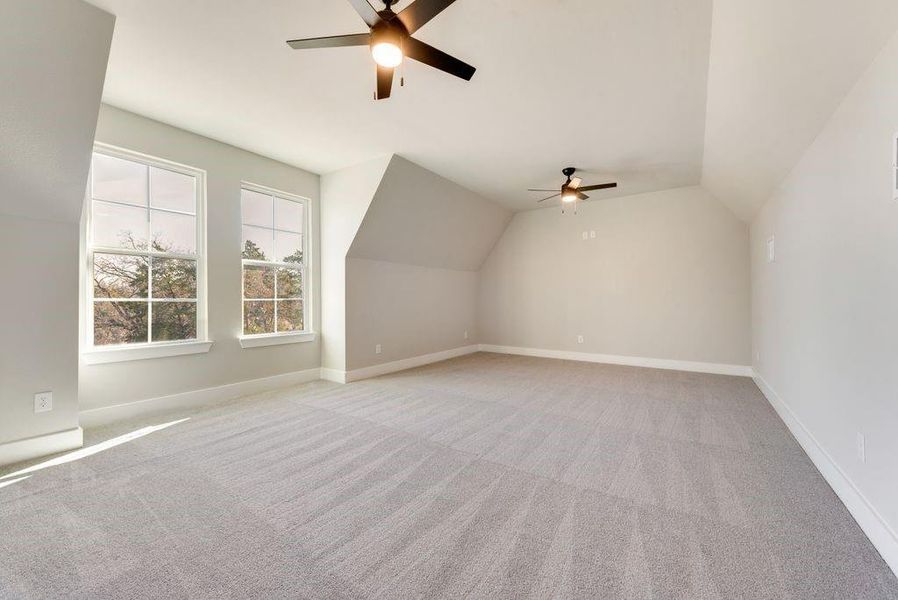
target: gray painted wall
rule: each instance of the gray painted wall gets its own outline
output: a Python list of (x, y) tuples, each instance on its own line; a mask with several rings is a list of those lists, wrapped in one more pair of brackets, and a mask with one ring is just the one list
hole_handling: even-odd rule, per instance
[[(347, 370), (355, 369), (456, 348), (476, 343), (476, 312), (478, 276), (476, 271), (454, 270), (352, 258), (347, 260), (347, 330), (349, 337), (347, 348)], [(376, 344), (381, 344), (382, 352), (379, 356), (375, 351)], [(468, 331), (468, 340), (463, 336)]]
[[(103, 105), (97, 128), (96, 140), (207, 170), (207, 252), (209, 335), (214, 344), (209, 354), (203, 354), (97, 365), (80, 364), (79, 392), (82, 410), (117, 404), (320, 367), (320, 341), (245, 349), (240, 347), (238, 337), (241, 333), (241, 226), (240, 187), (243, 180), (310, 198), (312, 209), (312, 270), (319, 272), (318, 215), (319, 179), (316, 175), (279, 162), (130, 113)], [(320, 292), (312, 289), (312, 328), (317, 329), (320, 323)]]
[[(77, 374), (78, 370), (78, 225), (0, 215), (0, 276), (0, 280), (16, 282), (15, 288), (33, 293), (0, 294), (0, 419), (0, 443), (71, 429), (78, 426)], [(52, 411), (38, 414), (33, 413), (33, 394), (52, 390), (54, 406)]]
[[(79, 0), (4, 0), (0, 6), (0, 219), (0, 281), (15, 282), (13, 294), (6, 288), (0, 296), (0, 443), (77, 428), (78, 284), (78, 225), (114, 21), (112, 16)], [(33, 393), (50, 390), (54, 393), (54, 411), (37, 414), (33, 412)]]
[(512, 214), (509, 210), (491, 202), (465, 188), (399, 156), (393, 155), (349, 250), (349, 257), (423, 266), (436, 268), (477, 271), (509, 222)]
[[(477, 271), (511, 219), (510, 211), (402, 157), (394, 156), (385, 172), (349, 250), (346, 262), (346, 369), (350, 370), (442, 351), (476, 343)], [(377, 343), (382, 345), (382, 355), (374, 353)]]
[[(898, 358), (898, 203), (895, 199), (895, 136), (898, 128), (898, 35), (892, 38), (752, 224), (752, 284), (755, 369), (894, 532), (898, 529), (898, 433), (898, 370), (895, 365)], [(858, 432), (865, 436), (866, 462), (860, 462), (856, 448)], [(775, 262), (767, 263), (766, 244), (771, 235), (775, 240)], [(891, 548), (898, 548), (898, 538), (892, 533)], [(893, 550), (892, 565), (898, 564)]]
[[(558, 206), (517, 214), (481, 270), (479, 314), (479, 342), (488, 344), (652, 358), (744, 365), (750, 364), (749, 246), (747, 225), (702, 188), (690, 187), (581, 204), (578, 215), (562, 215)], [(583, 232), (596, 231), (596, 238), (582, 239)], [(584, 335), (584, 343), (577, 343), (577, 335)]]

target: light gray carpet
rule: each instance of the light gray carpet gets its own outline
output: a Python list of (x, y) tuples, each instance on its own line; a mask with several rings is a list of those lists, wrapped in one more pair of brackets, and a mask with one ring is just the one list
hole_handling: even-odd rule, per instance
[[(317, 383), (195, 412), (191, 419), (77, 461), (37, 471), (28, 478), (0, 488), (0, 598), (748, 598), (898, 598), (898, 582), (749, 379), (486, 354), (479, 354), (348, 386)], [(87, 433), (89, 445), (147, 424), (164, 423), (182, 415), (169, 415)]]

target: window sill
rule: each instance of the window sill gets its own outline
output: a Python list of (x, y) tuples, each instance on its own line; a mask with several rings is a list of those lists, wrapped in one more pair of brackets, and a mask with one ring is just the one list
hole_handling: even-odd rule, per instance
[(212, 345), (212, 341), (189, 341), (126, 347), (120, 346), (108, 348), (90, 350), (82, 353), (82, 358), (85, 364), (92, 365), (176, 356), (204, 353), (208, 353)]
[(260, 335), (240, 336), (239, 341), (242, 348), (249, 348), (278, 345), (308, 342), (313, 342), (316, 338), (316, 333), (312, 332), (298, 332), (296, 333), (264, 334)]

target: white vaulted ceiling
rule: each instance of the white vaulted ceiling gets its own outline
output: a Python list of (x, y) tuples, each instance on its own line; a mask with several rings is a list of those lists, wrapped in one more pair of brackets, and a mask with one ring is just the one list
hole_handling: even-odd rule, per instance
[(105, 93), (108, 103), (317, 172), (326, 172), (395, 152), (478, 193), (516, 209), (534, 208), (539, 195), (527, 193), (526, 188), (560, 186), (560, 168), (569, 164), (597, 171), (585, 179), (600, 181), (605, 174), (619, 178), (622, 187), (609, 196), (698, 183), (701, 171), (711, 0), (459, 0), (418, 32), (419, 38), (478, 67), (470, 84), (410, 61), (405, 66), (406, 87), (395, 87), (392, 99), (373, 102), (374, 65), (366, 48), (293, 51), (284, 43), (286, 39), (363, 32), (367, 29), (346, 0), (188, 0), (91, 0), (118, 16)]
[(396, 153), (465, 187), (516, 210), (535, 208), (539, 195), (525, 192), (528, 187), (556, 187), (561, 181), (560, 169), (570, 164), (587, 170), (586, 183), (615, 179), (622, 185), (616, 190), (591, 193), (596, 199), (701, 183), (747, 221), (787, 173), (898, 24), (898, 4), (892, 0), (712, 0), (687, 0), (458, 0), (415, 36), (478, 67), (470, 84), (410, 61), (405, 66), (406, 85), (385, 101), (373, 101), (374, 65), (364, 47), (293, 51), (284, 44), (287, 39), (363, 32), (367, 29), (346, 0), (228, 0), (90, 0), (118, 16), (104, 95), (105, 102), (323, 174), (382, 155)]
[(710, 66), (703, 185), (744, 219), (750, 219), (799, 160), (831, 115), (898, 26), (898, 3), (893, 0), (715, 0)]

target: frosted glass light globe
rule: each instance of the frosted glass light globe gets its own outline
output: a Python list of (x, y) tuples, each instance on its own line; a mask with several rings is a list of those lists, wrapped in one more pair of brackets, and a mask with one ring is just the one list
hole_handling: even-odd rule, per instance
[(387, 42), (383, 42), (373, 45), (371, 50), (373, 58), (378, 65), (387, 68), (393, 68), (401, 64), (403, 58), (403, 54), (400, 48), (395, 44)]

